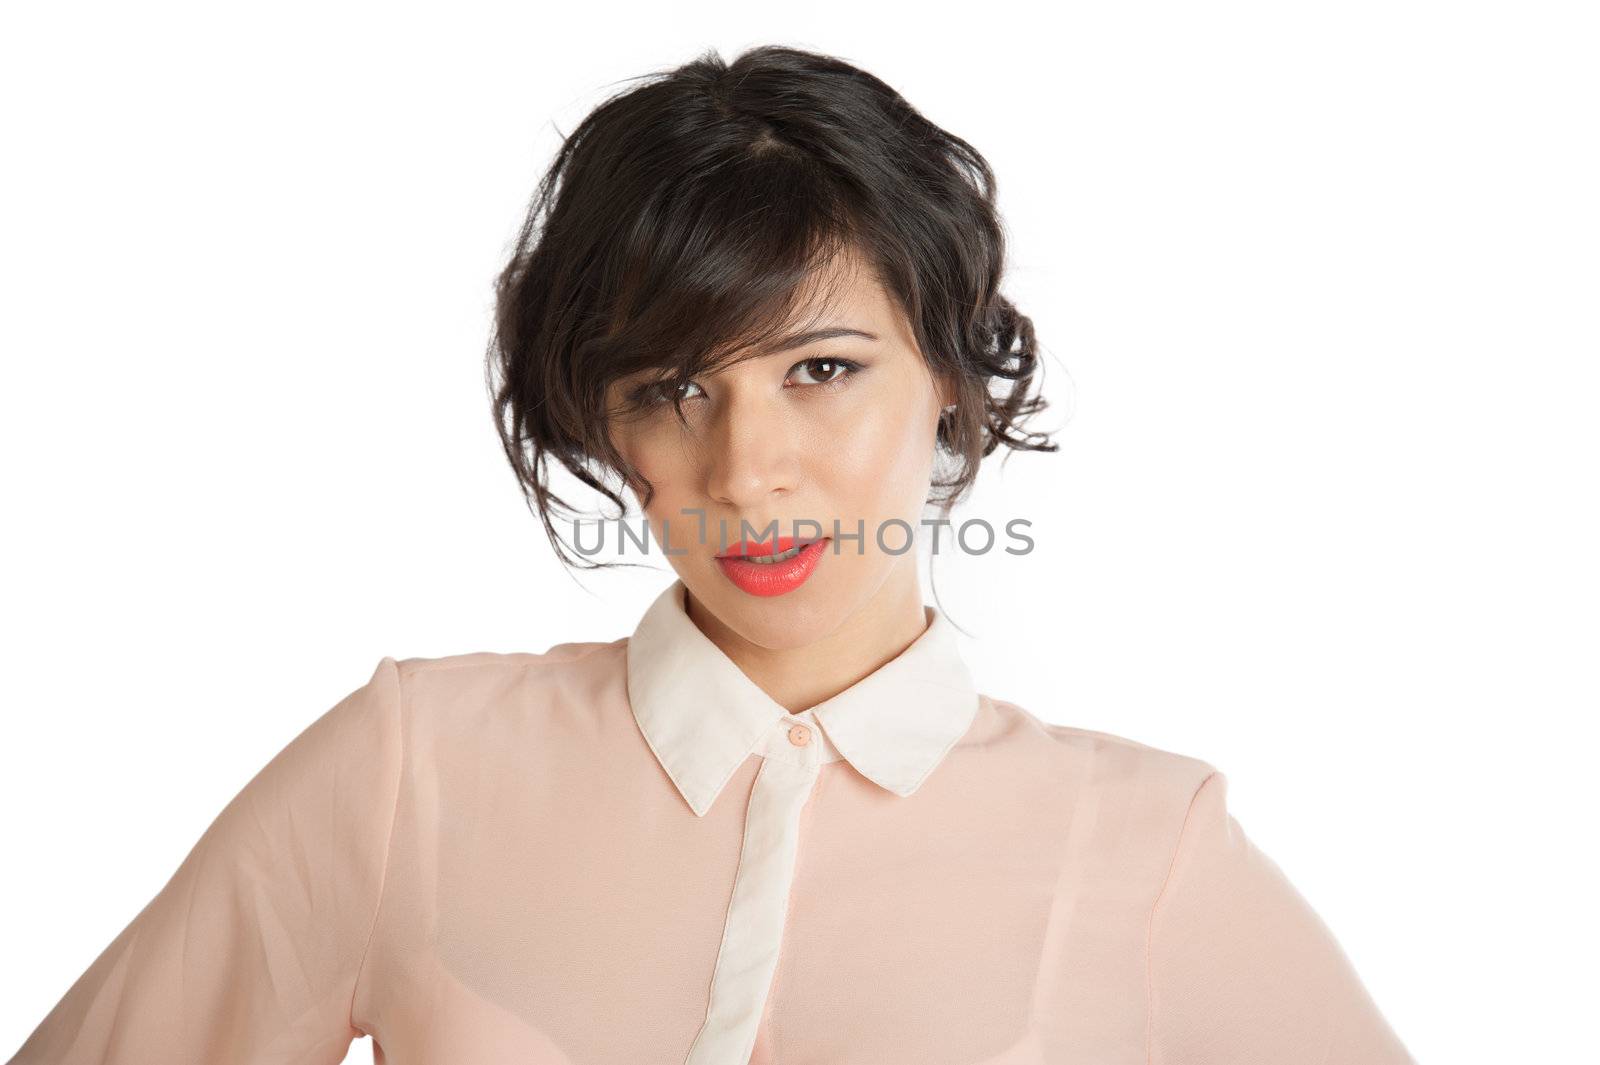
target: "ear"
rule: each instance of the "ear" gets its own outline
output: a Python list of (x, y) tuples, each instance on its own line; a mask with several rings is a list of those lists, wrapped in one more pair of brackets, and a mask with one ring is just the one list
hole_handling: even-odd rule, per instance
[(957, 399), (956, 390), (952, 379), (947, 373), (936, 373), (933, 377), (937, 401), (941, 411), (954, 405)]

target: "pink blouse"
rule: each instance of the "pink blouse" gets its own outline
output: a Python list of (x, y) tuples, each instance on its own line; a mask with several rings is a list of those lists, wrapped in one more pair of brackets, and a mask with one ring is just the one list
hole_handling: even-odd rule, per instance
[(293, 1065), (341, 1062), (354, 1038), (370, 1034), (379, 1065), (742, 1065), (746, 1062), (842, 1065), (1385, 1065), (1412, 1062), (1324, 923), (1226, 810), (1226, 778), (1208, 763), (1111, 735), (1042, 722), (1020, 707), (976, 692), (945, 616), (926, 606), (927, 630), (895, 659), (833, 698), (792, 716), (752, 682), (690, 621), (676, 580), (625, 638), (522, 653), (380, 660), (373, 674), (275, 756), (219, 814), (169, 881), (79, 978), (12, 1059), (13, 1065)]

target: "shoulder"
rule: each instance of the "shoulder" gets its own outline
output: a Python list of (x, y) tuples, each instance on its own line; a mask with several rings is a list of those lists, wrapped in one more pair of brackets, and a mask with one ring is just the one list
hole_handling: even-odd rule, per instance
[(560, 643), (542, 652), (509, 652), (475, 651), (436, 656), (417, 656), (395, 659), (402, 681), (469, 684), (477, 679), (518, 673), (559, 671), (564, 667), (569, 672), (600, 664), (607, 651), (620, 652), (626, 641), (620, 639), (608, 642), (592, 641)]
[(473, 712), (540, 707), (559, 700), (563, 694), (594, 693), (620, 682), (624, 665), (625, 638), (607, 642), (593, 641), (559, 643), (541, 652), (506, 652), (476, 651), (437, 656), (414, 656), (395, 660), (403, 707), (411, 718), (422, 714), (472, 716)]
[(1015, 703), (985, 695), (972, 740), (980, 753), (992, 753), (989, 775), (1009, 791), (1021, 790), (1029, 807), (1061, 838), (1067, 862), (1093, 881), (1123, 885), (1136, 911), (1153, 904), (1170, 868), (1186, 824), (1207, 781), (1221, 777), (1211, 762), (1195, 755), (1166, 749), (1133, 737), (1072, 725), (1050, 723)]
[(985, 717), (995, 738), (1002, 737), (1028, 751), (1031, 756), (1045, 761), (1077, 793), (1089, 788), (1102, 793), (1115, 793), (1182, 812), (1209, 779), (1220, 774), (1215, 765), (1200, 756), (1165, 749), (1131, 737), (1077, 726), (1047, 722), (1014, 702), (983, 695)]

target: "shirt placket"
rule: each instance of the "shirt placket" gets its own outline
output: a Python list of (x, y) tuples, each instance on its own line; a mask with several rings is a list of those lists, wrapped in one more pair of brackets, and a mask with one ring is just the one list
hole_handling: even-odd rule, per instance
[(706, 1018), (690, 1049), (685, 1065), (725, 1065), (749, 1060), (777, 965), (798, 851), (800, 813), (814, 789), (821, 765), (840, 757), (808, 711), (800, 715), (786, 715), (777, 721), (756, 751), (763, 756), (748, 803), (740, 858), (712, 980)]

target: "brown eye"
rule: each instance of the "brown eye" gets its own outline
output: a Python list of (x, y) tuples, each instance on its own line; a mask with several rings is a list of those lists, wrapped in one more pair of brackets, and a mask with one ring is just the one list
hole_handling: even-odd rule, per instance
[[(671, 381), (656, 381), (640, 386), (633, 395), (634, 403), (638, 406), (648, 408), (660, 404), (670, 403), (672, 399), (673, 385)], [(681, 389), (688, 388), (700, 388), (695, 382), (691, 381), (680, 387), (679, 396), (683, 399), (696, 398), (691, 394), (687, 394)]]
[(794, 370), (807, 372), (814, 380), (801, 380), (802, 384), (820, 386), (839, 384), (861, 368), (859, 364), (849, 360), (831, 357), (818, 357), (796, 364)]

